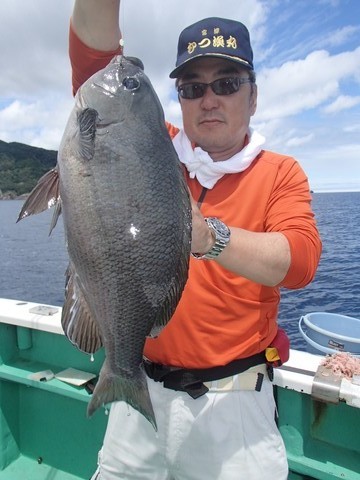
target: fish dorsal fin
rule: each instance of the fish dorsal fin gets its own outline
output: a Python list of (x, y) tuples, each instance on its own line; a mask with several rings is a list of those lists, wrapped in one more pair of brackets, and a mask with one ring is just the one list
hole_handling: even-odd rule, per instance
[(69, 265), (66, 274), (66, 280), (65, 301), (62, 312), (61, 324), (65, 334), (70, 341), (82, 351), (88, 353), (95, 353), (98, 349), (102, 347), (102, 340), (100, 332), (87, 303), (78, 284), (77, 277), (74, 269)]
[(61, 207), (59, 187), (59, 176), (57, 167), (55, 167), (42, 176), (28, 197), (23, 206), (18, 217), (17, 222), (31, 215), (34, 215), (40, 213), (49, 208), (56, 206), (51, 225), (50, 233), (56, 224), (61, 211)]
[(78, 147), (80, 156), (86, 160), (90, 160), (93, 158), (95, 149), (95, 143), (96, 127), (98, 116), (98, 112), (94, 109), (90, 108), (86, 108), (79, 112), (77, 118), (79, 130), (79, 143)]

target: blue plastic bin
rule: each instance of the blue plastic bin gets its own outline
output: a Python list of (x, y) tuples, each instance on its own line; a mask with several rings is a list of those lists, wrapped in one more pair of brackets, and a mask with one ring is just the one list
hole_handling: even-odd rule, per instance
[(320, 354), (332, 354), (340, 352), (347, 352), (360, 357), (360, 319), (343, 315), (324, 312), (312, 312), (301, 317), (299, 321), (299, 329), (300, 333), (307, 343), (307, 351), (311, 353)]

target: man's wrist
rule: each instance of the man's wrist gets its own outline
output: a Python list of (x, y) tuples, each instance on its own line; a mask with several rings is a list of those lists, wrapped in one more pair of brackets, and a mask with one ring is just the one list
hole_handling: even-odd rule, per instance
[(230, 235), (231, 233), (229, 227), (220, 220), (214, 217), (209, 217), (204, 219), (207, 224), (214, 239), (214, 242), (212, 246), (209, 251), (203, 254), (197, 253), (192, 253), (192, 256), (198, 259), (214, 259), (218, 257), (222, 252), (228, 244), (230, 240)]

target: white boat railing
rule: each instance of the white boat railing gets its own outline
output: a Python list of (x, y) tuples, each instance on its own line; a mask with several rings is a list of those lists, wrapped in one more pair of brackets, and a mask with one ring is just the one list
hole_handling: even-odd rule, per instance
[[(294, 390), (303, 394), (311, 395), (318, 399), (335, 403), (342, 401), (353, 407), (360, 408), (360, 376), (356, 376), (350, 380), (343, 378), (332, 378), (329, 372), (319, 373), (319, 368), (324, 356), (291, 349), (289, 361), (280, 368), (274, 369), (274, 384), (281, 388)], [(61, 307), (46, 305), (30, 302), (0, 298), (0, 323), (4, 323), (62, 335), (64, 334), (61, 325)]]

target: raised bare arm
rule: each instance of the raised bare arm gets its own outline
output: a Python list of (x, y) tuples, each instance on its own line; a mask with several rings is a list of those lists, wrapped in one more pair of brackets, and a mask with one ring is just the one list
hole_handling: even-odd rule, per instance
[(73, 28), (78, 37), (88, 46), (98, 50), (107, 51), (115, 50), (119, 44), (121, 36), (119, 25), (119, 20), (120, 0), (76, 0), (74, 6), (73, 14), (71, 19)]

